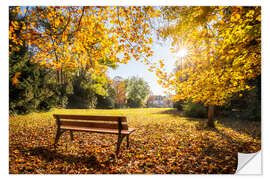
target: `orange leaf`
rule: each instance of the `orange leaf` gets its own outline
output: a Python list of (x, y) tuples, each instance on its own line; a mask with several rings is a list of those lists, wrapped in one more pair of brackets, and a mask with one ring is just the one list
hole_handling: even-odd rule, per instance
[(13, 85), (17, 85), (19, 81), (18, 79), (21, 74), (21, 72), (16, 72), (15, 76), (12, 78), (12, 83)]

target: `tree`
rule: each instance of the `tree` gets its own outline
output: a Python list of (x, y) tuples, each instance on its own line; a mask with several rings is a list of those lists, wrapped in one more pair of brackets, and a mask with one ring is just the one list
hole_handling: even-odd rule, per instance
[(189, 54), (183, 63), (184, 67), (179, 69), (176, 73), (167, 75), (161, 68), (165, 65), (160, 62), (160, 68), (156, 68), (156, 73), (160, 79), (159, 83), (177, 93), (173, 97), (175, 101), (186, 99), (191, 99), (195, 102), (201, 102), (208, 106), (208, 126), (214, 127), (214, 105), (218, 106), (226, 104), (235, 93), (246, 90), (250, 90), (255, 87), (249, 85), (248, 81), (257, 78), (261, 73), (261, 7), (205, 7), (163, 7), (164, 16), (173, 23), (160, 29), (159, 34), (162, 38), (172, 38), (173, 51), (176, 52), (184, 48), (188, 49)]
[(101, 109), (111, 109), (115, 108), (115, 91), (112, 85), (112, 81), (108, 81), (108, 83), (107, 83), (105, 88), (108, 94), (108, 96), (105, 96), (97, 95), (97, 103), (96, 108)]
[[(56, 75), (56, 81), (59, 85), (59, 89), (65, 94), (67, 79), (72, 71), (83, 76), (83, 73), (89, 73), (91, 77), (98, 77), (102, 79), (106, 79), (106, 71), (111, 67), (115, 66), (119, 63), (127, 63), (132, 57), (138, 61), (140, 60), (145, 63), (149, 63), (147, 58), (152, 56), (153, 52), (150, 47), (152, 43), (151, 31), (147, 19), (157, 16), (161, 13), (152, 7), (135, 7), (131, 6), (125, 7), (84, 7), (62, 6), (54, 7), (50, 6), (46, 7), (18, 7), (12, 7), (12, 12), (26, 18), (19, 29), (17, 19), (10, 20), (9, 33), (9, 38), (12, 43), (10, 46), (10, 51), (18, 51), (21, 43), (25, 41), (33, 53), (31, 61), (54, 71)], [(92, 87), (99, 91), (104, 84), (97, 84), (101, 81), (93, 81)]]
[(150, 92), (150, 88), (146, 81), (143, 80), (143, 78), (133, 77), (132, 78), (125, 80), (126, 87), (127, 91), (127, 104), (129, 107), (136, 108), (142, 107), (144, 106), (146, 102), (146, 98), (149, 96)]
[(123, 78), (119, 76), (115, 76), (117, 77), (114, 77), (113, 82), (113, 86), (115, 93), (115, 103), (116, 107), (122, 108), (126, 103), (126, 97), (127, 95), (125, 83)]
[[(40, 65), (32, 63), (28, 60), (31, 58), (31, 52), (29, 52), (28, 47), (23, 40), (20, 44), (16, 45), (18, 49), (10, 49), (9, 62), (9, 110), (11, 114), (23, 114), (38, 110), (48, 110), (56, 104), (52, 100), (55, 94), (53, 90), (45, 83), (48, 79), (50, 75), (50, 70), (40, 66)], [(10, 22), (16, 20), (18, 28), (14, 33), (18, 35), (23, 25), (25, 18), (19, 16), (15, 13), (12, 12), (13, 8), (9, 8), (9, 12), (10, 14), (9, 18)], [(15, 44), (11, 41), (9, 41), (10, 47), (15, 46)]]
[(155, 98), (152, 91), (150, 91), (149, 96), (147, 100), (147, 107), (151, 107), (151, 106), (153, 103), (155, 99)]
[[(147, 57), (151, 57), (153, 53), (150, 48), (152, 41), (150, 29), (149, 25), (146, 20), (153, 17), (158, 16), (159, 12), (152, 7), (135, 7), (131, 6), (125, 7), (65, 7), (54, 7), (51, 6), (47, 7), (14, 7), (12, 12), (28, 16), (18, 36), (13, 32), (18, 29), (18, 23), (15, 19), (11, 21), (9, 38), (15, 45), (10, 46), (11, 49), (18, 49), (16, 44), (19, 44), (24, 40), (33, 48), (34, 54), (32, 61), (48, 68), (55, 70), (58, 83), (62, 84), (65, 76), (64, 72), (81, 67), (87, 72), (100, 76), (104, 76), (110, 62), (117, 63), (127, 63), (133, 57), (138, 61), (141, 57), (145, 57), (144, 62), (148, 62)], [(118, 58), (121, 53), (123, 58)]]
[[(12, 43), (10, 46), (10, 51), (19, 51), (22, 42), (26, 43), (33, 53), (31, 61), (54, 71), (56, 75), (56, 81), (59, 85), (60, 92), (61, 96), (66, 94), (67, 84), (68, 79), (73, 72), (78, 73), (83, 76), (82, 72), (91, 74), (93, 76), (106, 79), (106, 74), (107, 69), (120, 63), (127, 63), (132, 57), (138, 61), (140, 60), (145, 63), (149, 62), (147, 58), (153, 54), (150, 47), (152, 42), (151, 32), (147, 19), (157, 16), (160, 12), (152, 7), (84, 7), (62, 6), (54, 7), (50, 6), (46, 7), (18, 7), (12, 7), (12, 13), (25, 17), (25, 21), (22, 23), (20, 28), (16, 19), (10, 20), (9, 33), (9, 38)], [(101, 81), (93, 81), (91, 87), (99, 91), (104, 84), (97, 84)]]
[(101, 99), (97, 97), (103, 97), (105, 98), (109, 96), (110, 88), (108, 87), (109, 79), (107, 76), (98, 76), (94, 74), (88, 73), (83, 70), (79, 70), (77, 73), (73, 73), (73, 74), (70, 79), (71, 79), (73, 89), (73, 93), (69, 96), (69, 108), (81, 108), (85, 109), (90, 108), (95, 108), (98, 103), (98, 100), (102, 100)]

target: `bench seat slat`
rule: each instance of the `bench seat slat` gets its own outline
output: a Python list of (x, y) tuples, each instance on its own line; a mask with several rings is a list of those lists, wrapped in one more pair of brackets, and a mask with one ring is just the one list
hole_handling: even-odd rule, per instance
[[(102, 133), (117, 134), (119, 133), (118, 129), (106, 129), (98, 128), (82, 127), (77, 127), (64, 125), (60, 127), (62, 128), (61, 129), (71, 130), (78, 131), (84, 131), (91, 132)], [(126, 135), (130, 134), (136, 130), (132, 128), (127, 129), (129, 130), (123, 130), (122, 129), (121, 134), (125, 134)]]
[(87, 115), (73, 115), (59, 114), (55, 114), (53, 115), (55, 118), (64, 119), (81, 120), (88, 120), (105, 121), (118, 121), (120, 117), (121, 119), (122, 122), (127, 122), (126, 117), (124, 116), (103, 116)]
[[(66, 120), (62, 120), (60, 121), (61, 127), (67, 125), (67, 126), (82, 127), (88, 127), (86, 128), (91, 127), (95, 128), (112, 129), (118, 129), (119, 127), (118, 123), (114, 123), (106, 122), (105, 123), (99, 122), (83, 121), (74, 121)], [(127, 124), (124, 124), (123, 122), (122, 126), (122, 130), (128, 130), (128, 128)]]

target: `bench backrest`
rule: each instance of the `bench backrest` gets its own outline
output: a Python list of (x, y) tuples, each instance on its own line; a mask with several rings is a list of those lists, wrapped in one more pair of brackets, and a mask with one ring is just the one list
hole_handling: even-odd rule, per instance
[(63, 125), (75, 127), (89, 127), (94, 128), (111, 129), (115, 129), (128, 130), (127, 120), (126, 117), (122, 116), (105, 116), (85, 115), (71, 115), (57, 114), (52, 115), (55, 117), (58, 125), (59, 126), (61, 127)]

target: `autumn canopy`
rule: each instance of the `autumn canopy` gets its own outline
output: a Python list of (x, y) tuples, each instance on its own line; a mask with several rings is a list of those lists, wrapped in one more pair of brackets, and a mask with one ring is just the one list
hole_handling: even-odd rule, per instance
[[(10, 53), (14, 50), (19, 50), (19, 45), (25, 42), (31, 47), (35, 53), (31, 61), (56, 70), (58, 74), (68, 70), (74, 70), (79, 67), (88, 72), (100, 75), (104, 75), (104, 73), (107, 69), (108, 65), (115, 63), (127, 63), (132, 57), (145, 63), (148, 63), (147, 57), (151, 57), (153, 53), (150, 48), (152, 41), (150, 29), (147, 19), (158, 16), (160, 12), (151, 7), (29, 7), (23, 8), (17, 7), (13, 9), (13, 13), (26, 17), (26, 21), (10, 21), (10, 40), (16, 45), (10, 45)], [(20, 31), (20, 36), (16, 36), (15, 31)]]
[[(16, 7), (11, 11), (24, 17), (25, 21), (10, 21), (10, 54), (14, 50), (19, 50), (19, 46), (25, 42), (32, 50), (34, 54), (31, 60), (41, 65), (55, 70), (58, 82), (61, 83), (65, 72), (78, 70), (105, 77), (105, 72), (111, 65), (119, 63), (126, 63), (132, 58), (145, 64), (149, 65), (149, 70), (154, 71), (159, 79), (159, 83), (171, 93), (174, 101), (186, 99), (191, 99), (195, 102), (201, 102), (207, 105), (224, 105), (236, 93), (254, 88), (247, 83), (261, 75), (261, 7), (219, 7), (215, 6), (209, 7), (136, 7), (130, 6), (128, 7), (28, 7), (22, 8)], [(180, 58), (180, 64), (173, 73), (165, 72), (166, 60), (159, 60), (159, 64), (154, 64), (147, 59), (154, 54), (151, 48), (154, 29), (159, 37), (165, 40), (171, 38), (172, 51), (176, 53), (182, 49), (182, 54)], [(161, 20), (165, 23), (153, 28), (151, 21)]]

